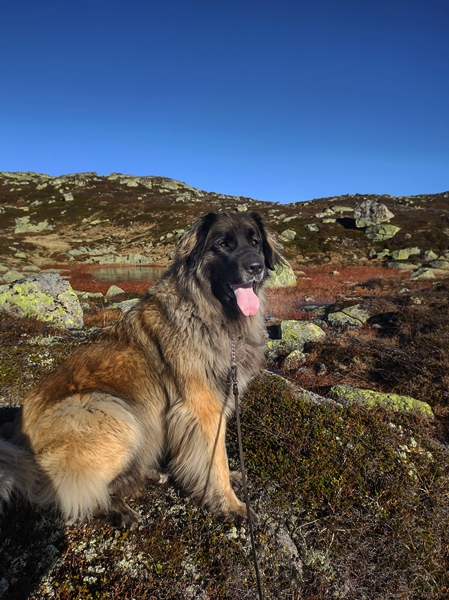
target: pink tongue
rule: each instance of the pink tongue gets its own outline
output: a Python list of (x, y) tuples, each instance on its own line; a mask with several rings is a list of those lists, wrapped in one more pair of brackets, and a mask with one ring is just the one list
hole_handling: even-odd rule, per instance
[(251, 284), (247, 284), (243, 286), (233, 286), (233, 290), (236, 297), (237, 303), (242, 313), (246, 316), (254, 315), (258, 312), (259, 308), (259, 300), (254, 292)]

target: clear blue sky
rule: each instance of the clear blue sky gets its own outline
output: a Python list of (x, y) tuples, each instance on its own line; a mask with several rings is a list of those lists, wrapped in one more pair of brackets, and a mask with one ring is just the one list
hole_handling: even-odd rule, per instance
[(347, 193), (385, 193), (403, 195), (449, 190), (449, 0), (76, 0), (2, 0), (0, 20), (0, 171), (43, 171), (54, 175), (80, 171), (115, 172), (172, 177), (205, 190), (275, 201), (288, 202)]

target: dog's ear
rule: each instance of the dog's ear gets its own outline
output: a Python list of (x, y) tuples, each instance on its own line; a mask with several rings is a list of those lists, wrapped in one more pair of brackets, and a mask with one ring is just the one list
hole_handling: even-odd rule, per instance
[(266, 267), (271, 270), (274, 270), (277, 264), (285, 264), (285, 260), (280, 253), (278, 244), (273, 235), (267, 232), (263, 219), (259, 213), (254, 212), (249, 214), (257, 225), (262, 237), (262, 243)]
[(211, 212), (195, 221), (189, 230), (183, 236), (177, 246), (175, 259), (179, 265), (189, 271), (195, 268), (199, 263), (203, 254), (208, 233), (211, 227), (218, 217), (217, 213)]

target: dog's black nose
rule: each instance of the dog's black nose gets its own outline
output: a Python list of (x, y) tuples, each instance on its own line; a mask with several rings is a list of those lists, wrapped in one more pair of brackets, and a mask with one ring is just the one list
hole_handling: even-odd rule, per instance
[(259, 275), (262, 271), (264, 267), (264, 264), (262, 259), (256, 258), (258, 259), (253, 259), (249, 261), (245, 262), (244, 266), (245, 270), (255, 276)]

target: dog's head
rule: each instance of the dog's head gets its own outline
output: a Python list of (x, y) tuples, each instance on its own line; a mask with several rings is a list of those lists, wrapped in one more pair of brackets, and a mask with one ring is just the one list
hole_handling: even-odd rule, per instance
[(203, 287), (208, 286), (214, 296), (220, 301), (228, 316), (251, 315), (255, 314), (259, 308), (258, 294), (262, 284), (267, 275), (267, 270), (274, 270), (275, 264), (283, 261), (278, 252), (274, 238), (266, 231), (262, 218), (258, 213), (210, 213), (196, 221), (178, 245), (175, 261), (175, 266), (184, 279), (192, 277), (199, 281)]

